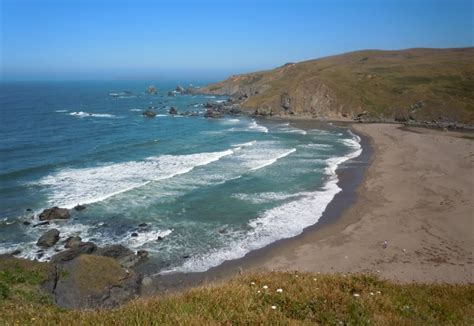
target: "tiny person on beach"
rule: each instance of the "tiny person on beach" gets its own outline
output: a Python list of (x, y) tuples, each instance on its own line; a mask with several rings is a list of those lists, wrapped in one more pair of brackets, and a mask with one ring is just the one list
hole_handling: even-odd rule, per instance
[(383, 246), (383, 249), (386, 249), (388, 245), (388, 241), (386, 240), (384, 240), (383, 244), (382, 248)]

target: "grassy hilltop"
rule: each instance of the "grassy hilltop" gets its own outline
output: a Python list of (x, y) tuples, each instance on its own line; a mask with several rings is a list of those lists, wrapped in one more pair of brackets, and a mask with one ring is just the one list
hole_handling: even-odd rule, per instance
[(241, 100), (241, 106), (245, 111), (265, 115), (287, 116), (292, 115), (328, 119), (353, 118), (362, 113), (366, 113), (365, 117), (372, 120), (415, 120), (420, 122), (429, 121), (454, 121), (474, 125), (474, 48), (460, 48), (458, 49), (412, 49), (397, 51), (364, 50), (297, 63), (289, 63), (272, 70), (232, 76), (226, 80), (206, 86), (203, 91), (207, 93), (233, 95)]
[(168, 296), (136, 299), (117, 309), (77, 310), (59, 309), (41, 290), (51, 271), (49, 264), (17, 259), (6, 259), (0, 265), (0, 324), (5, 325), (174, 325), (258, 324), (281, 325), (369, 325), (471, 325), (474, 321), (474, 285), (412, 284), (402, 285), (382, 280), (369, 275), (322, 275), (314, 273), (270, 273), (246, 275), (225, 283), (204, 286)]

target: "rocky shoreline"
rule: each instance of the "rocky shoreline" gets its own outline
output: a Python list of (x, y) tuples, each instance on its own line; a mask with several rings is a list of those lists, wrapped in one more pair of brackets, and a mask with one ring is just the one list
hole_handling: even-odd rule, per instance
[[(92, 242), (82, 241), (81, 236), (72, 236), (62, 240), (60, 231), (52, 227), (43, 233), (39, 238), (36, 244), (38, 247), (37, 258), (42, 258), (45, 249), (50, 248), (59, 243), (63, 250), (57, 249), (57, 253), (53, 255), (48, 262), (37, 262), (49, 271), (48, 276), (41, 288), (46, 295), (50, 296), (58, 306), (69, 308), (81, 308), (114, 307), (126, 302), (140, 294), (142, 283), (146, 284), (148, 278), (137, 271), (137, 267), (147, 260), (149, 253), (145, 250), (139, 250), (135, 252), (119, 244), (111, 244), (101, 248)], [(65, 208), (53, 207), (43, 210), (37, 217), (40, 222), (35, 224), (24, 220), (24, 224), (33, 227), (48, 225), (51, 221), (68, 219), (71, 215), (69, 210)], [(0, 265), (3, 260), (25, 261), (25, 259), (14, 257), (22, 253), (19, 249), (9, 254), (0, 255)], [(74, 208), (77, 212), (86, 209), (85, 205), (78, 205)]]

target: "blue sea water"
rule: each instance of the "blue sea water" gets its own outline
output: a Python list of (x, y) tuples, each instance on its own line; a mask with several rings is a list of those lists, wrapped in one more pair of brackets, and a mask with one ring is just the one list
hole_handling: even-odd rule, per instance
[[(101, 245), (120, 243), (134, 250), (145, 249), (150, 252), (149, 266), (157, 272), (188, 271), (204, 271), (227, 260), (237, 258), (280, 239), (298, 235), (306, 227), (317, 223), (327, 205), (338, 192), (336, 167), (361, 153), (360, 139), (347, 129), (329, 126), (321, 129), (301, 130), (286, 122), (261, 120), (245, 116), (228, 116), (222, 119), (207, 119), (202, 116), (205, 102), (225, 101), (224, 97), (200, 95), (167, 96), (176, 83), (156, 83), (160, 93), (152, 96), (143, 92), (150, 82), (138, 81), (93, 81), (87, 82), (3, 82), (0, 87), (0, 253), (21, 249), (21, 256), (32, 259), (47, 260), (62, 247), (61, 241), (51, 249), (39, 253), (35, 243), (39, 236), (48, 229), (54, 227), (60, 230), (62, 240), (75, 234)], [(22, 222), (37, 223), (37, 214), (47, 207), (56, 206), (71, 208), (77, 204), (87, 204), (84, 211), (72, 211), (72, 217), (65, 221), (56, 221), (48, 226), (33, 227)], [(179, 112), (198, 111), (200, 116), (170, 116), (167, 111), (174, 105)], [(141, 112), (151, 106), (156, 107), (157, 117), (144, 118)]]

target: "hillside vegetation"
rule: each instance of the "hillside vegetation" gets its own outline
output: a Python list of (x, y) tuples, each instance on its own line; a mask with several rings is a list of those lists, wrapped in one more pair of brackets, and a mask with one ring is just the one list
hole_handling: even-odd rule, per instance
[(460, 48), (458, 49), (412, 49), (397, 51), (366, 50), (297, 63), (289, 63), (272, 70), (232, 76), (224, 81), (206, 86), (203, 91), (207, 93), (233, 96), (241, 101), (241, 106), (245, 111), (262, 115), (288, 116), (293, 115), (326, 119), (355, 118), (362, 115), (368, 120), (411, 120), (420, 122), (431, 121), (453, 121), (474, 125), (474, 48)]
[(432, 285), (414, 284), (400, 285), (368, 275), (325, 275), (306, 273), (270, 273), (246, 275), (225, 283), (204, 286), (176, 294), (158, 297), (136, 299), (119, 308), (108, 310), (69, 310), (58, 308), (45, 296), (41, 294), (42, 281), (48, 278), (48, 264), (19, 260), (9, 260), (0, 267), (0, 324), (40, 325), (181, 325), (234, 324), (307, 325), (321, 324), (328, 325), (471, 325), (474, 321), (474, 285)]

